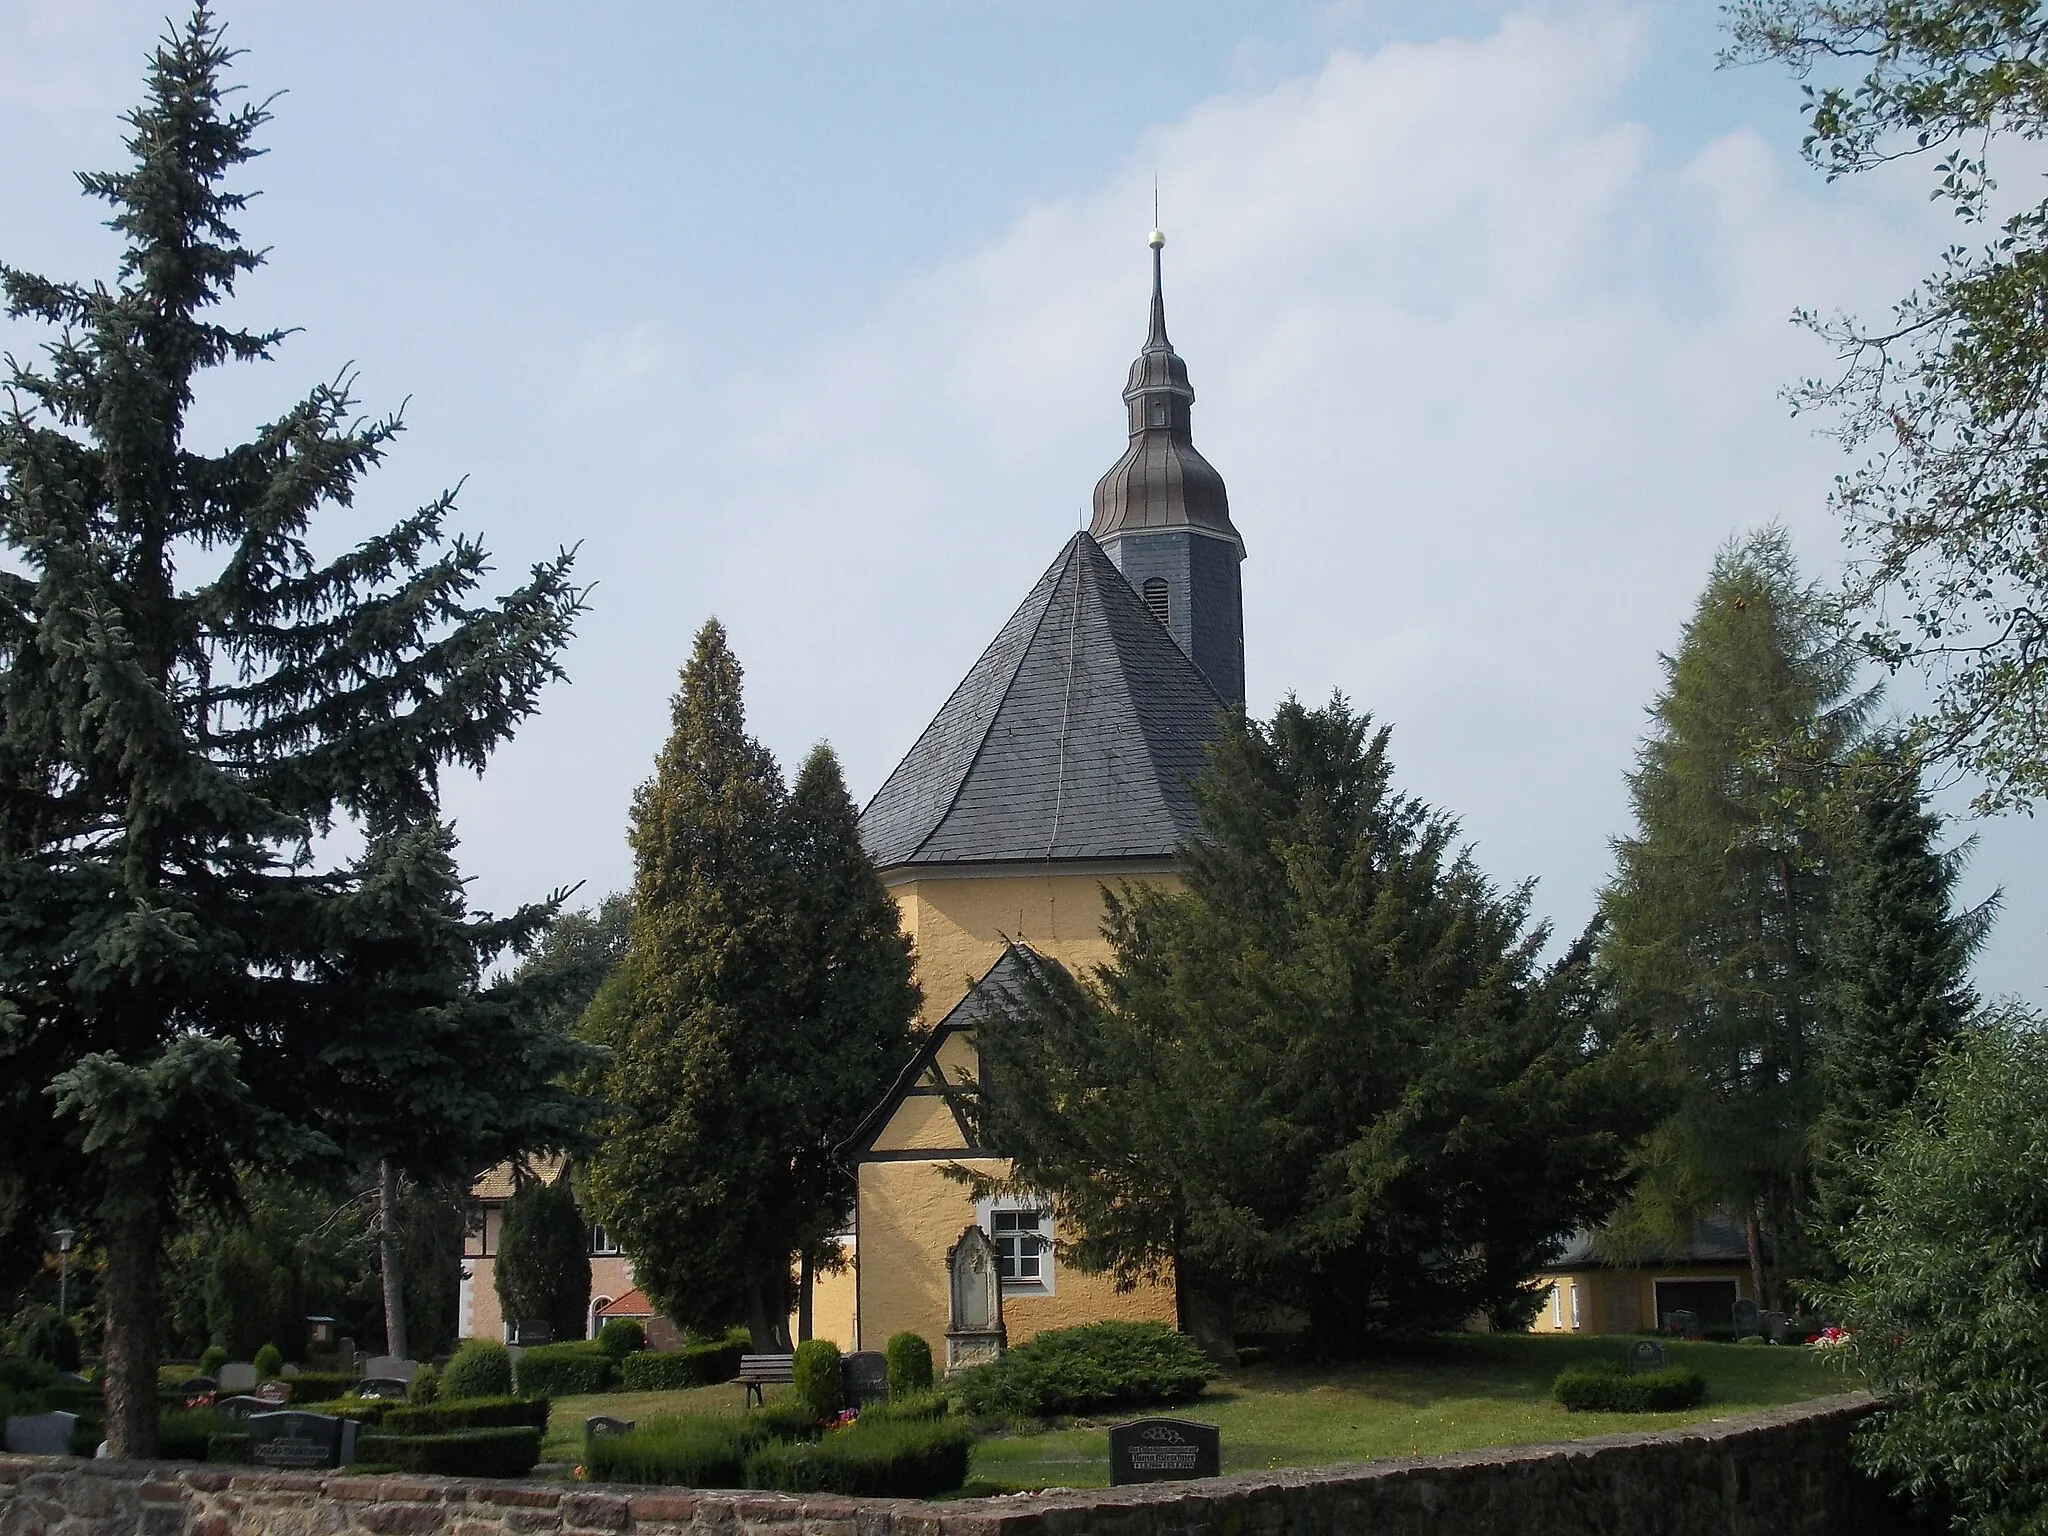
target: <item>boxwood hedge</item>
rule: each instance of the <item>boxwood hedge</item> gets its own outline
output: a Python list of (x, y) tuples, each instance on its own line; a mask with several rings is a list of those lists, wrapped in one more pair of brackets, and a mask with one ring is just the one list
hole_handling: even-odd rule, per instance
[(1704, 1396), (1705, 1382), (1698, 1372), (1681, 1367), (1673, 1367), (1661, 1371), (1627, 1375), (1617, 1370), (1575, 1369), (1558, 1374), (1553, 1384), (1553, 1397), (1570, 1412), (1635, 1413), (1678, 1410), (1696, 1405)]
[(1040, 1333), (992, 1363), (958, 1373), (948, 1381), (948, 1392), (971, 1414), (1025, 1417), (1088, 1413), (1184, 1402), (1195, 1398), (1215, 1374), (1215, 1367), (1193, 1342), (1161, 1323), (1106, 1322)]

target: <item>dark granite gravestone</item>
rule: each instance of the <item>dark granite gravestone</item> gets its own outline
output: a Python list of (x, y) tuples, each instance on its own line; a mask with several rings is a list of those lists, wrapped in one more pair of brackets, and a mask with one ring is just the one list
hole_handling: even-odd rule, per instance
[(273, 1380), (259, 1385), (252, 1395), (262, 1402), (273, 1407), (289, 1403), (293, 1397), (293, 1388), (287, 1381)]
[(1667, 1367), (1667, 1356), (1663, 1345), (1654, 1340), (1645, 1338), (1633, 1341), (1629, 1347), (1627, 1357), (1628, 1370), (1632, 1374), (1662, 1371)]
[(1765, 1337), (1773, 1344), (1783, 1344), (1787, 1342), (1789, 1330), (1789, 1320), (1786, 1314), (1780, 1311), (1767, 1311), (1760, 1316)]
[(1739, 1338), (1756, 1334), (1759, 1330), (1760, 1311), (1755, 1302), (1746, 1298), (1740, 1298), (1732, 1305), (1732, 1321)]
[(249, 1459), (256, 1465), (277, 1470), (333, 1469), (354, 1460), (355, 1425), (354, 1421), (305, 1411), (288, 1411), (255, 1413), (247, 1421), (250, 1440)]
[(245, 1421), (254, 1414), (275, 1412), (275, 1406), (257, 1397), (249, 1395), (236, 1395), (217, 1399), (214, 1405), (215, 1412), (223, 1418), (237, 1422)]
[(888, 1397), (887, 1364), (886, 1355), (878, 1351), (855, 1351), (841, 1357), (844, 1395), (847, 1402), (856, 1407), (883, 1400)]
[(523, 1319), (514, 1323), (510, 1343), (515, 1346), (523, 1348), (549, 1345), (553, 1343), (553, 1332), (551, 1323), (544, 1319)]
[(217, 1393), (217, 1382), (211, 1377), (201, 1375), (189, 1378), (178, 1386), (187, 1406)]
[(622, 1435), (635, 1429), (635, 1422), (602, 1415), (586, 1417), (585, 1426), (586, 1441), (607, 1435)]
[(1675, 1309), (1664, 1314), (1663, 1319), (1665, 1332), (1683, 1337), (1696, 1338), (1701, 1336), (1701, 1319), (1697, 1313), (1689, 1309)]
[(1113, 1486), (1149, 1482), (1220, 1476), (1220, 1433), (1216, 1427), (1177, 1419), (1153, 1418), (1110, 1428), (1110, 1481)]
[(403, 1400), (409, 1395), (409, 1382), (393, 1377), (365, 1377), (358, 1383), (356, 1391), (359, 1396), (371, 1398)]
[(5, 1420), (4, 1447), (7, 1452), (18, 1454), (56, 1455), (70, 1454), (72, 1436), (78, 1421), (78, 1415), (60, 1411), (28, 1416), (10, 1416)]

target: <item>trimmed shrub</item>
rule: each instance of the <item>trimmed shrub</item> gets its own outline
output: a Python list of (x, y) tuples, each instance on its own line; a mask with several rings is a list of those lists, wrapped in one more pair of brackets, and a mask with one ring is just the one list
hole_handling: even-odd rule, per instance
[(63, 1372), (77, 1371), (81, 1362), (79, 1337), (73, 1323), (50, 1306), (30, 1306), (17, 1315), (9, 1332), (8, 1349), (11, 1354), (43, 1361)]
[(663, 1352), (643, 1351), (627, 1356), (620, 1366), (622, 1381), (628, 1391), (680, 1390), (730, 1381), (737, 1376), (743, 1348), (723, 1343), (691, 1344), (680, 1350)]
[(522, 1394), (561, 1396), (606, 1392), (617, 1382), (618, 1364), (593, 1342), (579, 1342), (528, 1348), (521, 1353), (516, 1366), (518, 1389)]
[(592, 1480), (708, 1488), (744, 1488), (747, 1456), (767, 1439), (767, 1431), (757, 1419), (694, 1415), (657, 1419), (624, 1434), (599, 1436), (586, 1441), (584, 1466)]
[(1629, 1375), (1614, 1370), (1574, 1369), (1559, 1374), (1553, 1384), (1553, 1397), (1570, 1412), (1636, 1413), (1679, 1410), (1696, 1405), (1704, 1397), (1705, 1381), (1698, 1372), (1679, 1366), (1661, 1371)]
[(220, 1370), (229, 1360), (227, 1349), (218, 1345), (210, 1345), (201, 1354), (199, 1361), (199, 1373), (217, 1379)]
[(949, 1379), (948, 1392), (972, 1414), (1021, 1417), (1046, 1417), (1187, 1402), (1196, 1397), (1215, 1374), (1215, 1367), (1193, 1342), (1161, 1323), (1104, 1322), (1075, 1328), (1042, 1332), (992, 1363), (966, 1370)]
[(599, 1349), (616, 1361), (622, 1362), (630, 1356), (646, 1349), (645, 1329), (639, 1321), (628, 1318), (613, 1318), (605, 1321), (599, 1329), (596, 1341)]
[(209, 1457), (210, 1440), (227, 1428), (226, 1422), (212, 1409), (187, 1409), (177, 1408), (161, 1411), (158, 1422), (158, 1457), (167, 1460), (206, 1461)]
[(388, 1403), (378, 1422), (382, 1431), (394, 1434), (420, 1434), (443, 1433), (473, 1428), (528, 1427), (546, 1431), (551, 1403), (547, 1397), (526, 1398), (503, 1396), (472, 1399), (447, 1399), (432, 1405)]
[(749, 1419), (760, 1428), (764, 1437), (780, 1440), (814, 1440), (824, 1431), (821, 1421), (806, 1402), (792, 1393), (775, 1397), (749, 1415)]
[(519, 1477), (530, 1471), (539, 1458), (542, 1437), (540, 1429), (522, 1426), (472, 1429), (421, 1435), (373, 1433), (358, 1436), (357, 1460), (394, 1466), (409, 1472), (461, 1476), (494, 1477)]
[(58, 1373), (55, 1367), (43, 1360), (14, 1356), (0, 1356), (0, 1386), (21, 1393), (38, 1393), (54, 1381)]
[(885, 1497), (926, 1497), (958, 1489), (966, 1481), (972, 1436), (964, 1426), (932, 1422), (857, 1424), (812, 1443), (769, 1442), (749, 1454), (745, 1468), (747, 1487), (795, 1492), (822, 1492)]
[(891, 1398), (883, 1402), (872, 1403), (860, 1409), (858, 1422), (863, 1425), (886, 1423), (927, 1421), (942, 1418), (949, 1412), (950, 1405), (947, 1399), (937, 1392), (928, 1391), (923, 1393)]
[(921, 1335), (910, 1331), (903, 1331), (892, 1336), (886, 1343), (886, 1361), (888, 1394), (891, 1401), (910, 1396), (929, 1393), (933, 1384), (933, 1359), (929, 1344)]
[(289, 1379), (293, 1389), (293, 1405), (298, 1406), (327, 1403), (354, 1392), (360, 1379), (353, 1373), (333, 1372), (301, 1372)]
[(510, 1354), (503, 1344), (472, 1338), (461, 1344), (442, 1373), (441, 1392), (452, 1398), (465, 1398), (510, 1395), (513, 1389), (513, 1369)]
[(793, 1360), (793, 1385), (795, 1395), (820, 1422), (835, 1416), (844, 1407), (844, 1389), (840, 1350), (829, 1340), (811, 1339), (797, 1344)]
[(416, 1405), (433, 1404), (439, 1397), (440, 1373), (432, 1366), (420, 1365), (407, 1387), (407, 1402)]
[(252, 1363), (259, 1380), (264, 1381), (276, 1378), (280, 1373), (284, 1362), (282, 1353), (274, 1343), (266, 1343), (256, 1351)]
[(250, 1449), (250, 1435), (245, 1431), (223, 1431), (212, 1435), (208, 1439), (205, 1459), (209, 1462), (220, 1463), (248, 1463)]
[(359, 1397), (352, 1393), (320, 1403), (317, 1411), (327, 1415), (349, 1419), (366, 1426), (381, 1424), (386, 1413), (398, 1405), (389, 1399)]

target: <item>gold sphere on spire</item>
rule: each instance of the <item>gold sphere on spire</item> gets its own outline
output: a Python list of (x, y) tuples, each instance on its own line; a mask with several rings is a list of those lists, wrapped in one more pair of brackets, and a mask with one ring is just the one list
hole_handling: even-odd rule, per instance
[(1155, 228), (1150, 232), (1148, 239), (1149, 246), (1155, 249), (1162, 248), (1165, 243), (1165, 237), (1161, 229)]

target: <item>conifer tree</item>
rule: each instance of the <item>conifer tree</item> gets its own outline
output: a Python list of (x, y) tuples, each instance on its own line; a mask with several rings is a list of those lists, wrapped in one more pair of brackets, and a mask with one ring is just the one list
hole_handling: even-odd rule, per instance
[(1928, 809), (1915, 770), (1894, 746), (1871, 751), (1853, 777), (1848, 862), (1838, 883), (1825, 951), (1824, 1026), (1817, 1066), (1820, 1102), (1812, 1137), (1815, 1193), (1809, 1225), (1832, 1251), (1868, 1195), (1868, 1157), (1890, 1131), (1940, 1054), (1960, 1037), (1977, 1010), (1977, 999), (1967, 977), (1970, 960), (1987, 935), (1998, 897), (1960, 913), (1951, 906), (1967, 845), (1944, 853), (1937, 846), (1942, 820)]
[(585, 1014), (587, 1037), (613, 1051), (601, 1092), (615, 1107), (588, 1168), (593, 1210), (633, 1257), (641, 1284), (678, 1321), (712, 1328), (743, 1316), (759, 1349), (788, 1349), (791, 1264), (820, 1254), (845, 1217), (847, 1190), (829, 1155), (900, 1068), (915, 998), (897, 917), (858, 843), (855, 815), (830, 753), (814, 753), (792, 798), (771, 755), (746, 732), (739, 668), (715, 619), (701, 629), (673, 706), (673, 731), (633, 806), (634, 912), (627, 958)]
[(1456, 847), (1456, 823), (1392, 789), (1387, 737), (1338, 699), (1316, 711), (1289, 699), (1268, 725), (1231, 719), (1197, 788), (1202, 834), (1184, 850), (1186, 889), (1132, 888), (1112, 897), (1106, 926), (1114, 963), (1086, 979), (1039, 961), (1005, 1016), (978, 1034), (988, 1094), (972, 1101), (978, 1140), (1014, 1161), (1007, 1188), (1052, 1199), (1059, 1251), (1068, 1262), (1130, 1282), (1171, 1268), (1182, 1288), (1182, 1323), (1209, 1343), (1226, 1344), (1234, 1304), (1279, 1304), (1305, 1312), (1322, 1347), (1347, 1352), (1374, 1334), (1456, 1326), (1478, 1312), (1525, 1324), (1538, 1298), (1525, 1284), (1564, 1231), (1601, 1215), (1618, 1195), (1630, 1140), (1648, 1126), (1633, 1045), (1609, 1038), (1583, 941), (1547, 968), (1536, 961), (1547, 935), (1526, 925), (1527, 888), (1501, 894)]
[[(365, 827), (374, 845), (432, 821), (442, 766), (482, 767), (551, 681), (580, 604), (564, 554), (499, 601), (474, 602), (488, 559), (477, 543), (445, 533), (451, 494), (331, 559), (315, 555), (314, 514), (351, 503), (400, 428), (396, 419), (361, 421), (346, 384), (323, 385), (247, 442), (211, 454), (186, 441), (185, 420), (204, 369), (268, 359), (285, 333), (239, 330), (213, 317), (262, 258), (234, 229), (248, 198), (226, 179), (255, 154), (263, 107), (229, 104), (229, 50), (203, 7), (154, 53), (144, 102), (129, 118), (130, 170), (81, 178), (85, 191), (109, 203), (124, 248), (116, 283), (64, 283), (0, 267), (9, 312), (55, 328), (41, 366), (9, 361), (12, 405), (0, 425), (0, 1005), (0, 1163), (10, 1201), (69, 1205), (103, 1246), (107, 1429), (113, 1455), (148, 1456), (156, 1431), (157, 1276), (168, 1222), (180, 1193), (232, 1200), (237, 1166), (340, 1165), (347, 1147), (380, 1140), (394, 1157), (441, 1144), (409, 1116), (443, 1107), (399, 1078), (404, 1114), (386, 1106), (403, 1041), (379, 1019), (365, 1026), (357, 952), (380, 916), (369, 869), (325, 866), (317, 839), (339, 823)], [(464, 1089), (479, 1066), (540, 1090), (519, 1057), (474, 1034), (423, 1080)]]
[(494, 1283), (507, 1321), (546, 1320), (558, 1341), (583, 1337), (591, 1295), (590, 1230), (578, 1207), (571, 1164), (565, 1163), (552, 1182), (537, 1178), (523, 1178), (504, 1209)]
[(1722, 550), (1676, 654), (1664, 660), (1667, 682), (1629, 783), (1638, 828), (1616, 842), (1617, 871), (1602, 897), (1606, 928), (1599, 957), (1620, 1009), (1659, 1042), (1680, 1104), (1651, 1140), (1623, 1228), (1674, 1239), (1703, 1217), (1726, 1211), (1747, 1224), (1753, 1280), (1763, 1296), (1797, 1239), (1810, 1187), (1807, 1143), (1819, 1102), (1814, 1060), (1822, 1021), (1822, 952), (1839, 861), (1839, 837), (1828, 825), (1828, 765), (1847, 759), (1868, 701), (1851, 692), (1855, 662), (1829, 632), (1819, 600), (1801, 581), (1785, 533), (1772, 528)]

